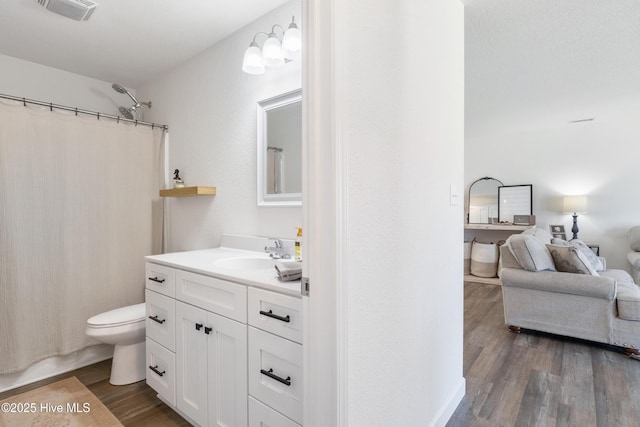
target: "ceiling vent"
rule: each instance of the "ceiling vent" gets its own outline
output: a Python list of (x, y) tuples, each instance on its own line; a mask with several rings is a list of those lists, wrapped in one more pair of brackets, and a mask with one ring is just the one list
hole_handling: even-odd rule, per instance
[(95, 2), (88, 0), (36, 0), (38, 4), (53, 12), (78, 21), (85, 21), (89, 19), (94, 11), (97, 5)]

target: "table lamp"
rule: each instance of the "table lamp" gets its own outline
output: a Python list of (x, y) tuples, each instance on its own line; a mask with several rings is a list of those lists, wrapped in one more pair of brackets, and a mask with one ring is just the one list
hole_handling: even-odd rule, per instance
[(573, 218), (573, 225), (571, 230), (573, 234), (572, 240), (578, 238), (578, 230), (577, 220), (578, 214), (587, 214), (587, 196), (583, 195), (579, 195), (577, 196), (564, 196), (563, 201), (563, 212), (566, 214), (572, 214)]

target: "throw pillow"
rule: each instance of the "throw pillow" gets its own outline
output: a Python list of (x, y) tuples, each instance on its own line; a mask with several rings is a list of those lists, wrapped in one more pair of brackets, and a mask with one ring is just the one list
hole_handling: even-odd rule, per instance
[(548, 244), (547, 247), (553, 259), (556, 271), (599, 276), (597, 272), (583, 253), (573, 246), (567, 246)]
[(575, 239), (567, 242), (572, 246), (579, 250), (589, 261), (593, 267), (597, 271), (604, 271), (605, 269), (599, 257), (582, 241), (578, 239)]
[(546, 270), (555, 270), (554, 261), (543, 243), (534, 236), (526, 234), (518, 234), (510, 236), (506, 243), (509, 249), (523, 269), (534, 272)]
[(596, 271), (600, 272), (606, 270), (606, 269), (601, 259), (582, 241), (578, 239), (574, 239), (567, 241), (560, 239), (554, 238), (551, 242), (553, 245), (568, 246), (574, 247), (583, 254), (584, 257), (589, 260), (589, 262)]

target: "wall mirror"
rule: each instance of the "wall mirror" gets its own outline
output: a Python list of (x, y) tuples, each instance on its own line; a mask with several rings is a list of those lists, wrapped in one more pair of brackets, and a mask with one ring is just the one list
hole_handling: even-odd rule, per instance
[(483, 177), (473, 182), (469, 188), (469, 208), (466, 221), (470, 224), (488, 224), (498, 221), (499, 214), (498, 201), (498, 190), (500, 186), (504, 186), (502, 182), (494, 178), (488, 177)]
[(258, 102), (257, 111), (257, 191), (259, 206), (301, 206), (302, 200), (302, 94), (300, 89)]
[(532, 185), (521, 185), (501, 186), (498, 188), (499, 208), (499, 222), (514, 222), (514, 215), (532, 215)]

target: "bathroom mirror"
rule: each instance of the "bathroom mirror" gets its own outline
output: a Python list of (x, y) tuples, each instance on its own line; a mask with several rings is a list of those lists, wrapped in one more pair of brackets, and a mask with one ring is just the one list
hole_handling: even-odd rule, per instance
[(291, 92), (258, 102), (257, 111), (257, 193), (259, 206), (301, 206), (302, 200), (302, 97), (301, 90), (296, 90)]
[(500, 181), (490, 177), (483, 177), (473, 182), (469, 188), (469, 208), (466, 221), (470, 224), (488, 224), (498, 221), (499, 214), (498, 199), (498, 188), (504, 184)]

